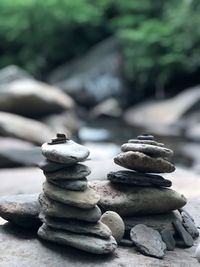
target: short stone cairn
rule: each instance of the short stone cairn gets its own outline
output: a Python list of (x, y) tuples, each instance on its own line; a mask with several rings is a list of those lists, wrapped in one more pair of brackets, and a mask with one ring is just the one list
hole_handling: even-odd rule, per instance
[[(166, 188), (171, 187), (172, 183), (171, 181), (162, 177), (157, 173), (170, 173), (174, 171), (175, 167), (171, 161), (173, 155), (173, 151), (165, 147), (163, 143), (158, 143), (153, 136), (144, 134), (139, 136), (135, 139), (130, 140), (121, 146), (121, 153), (114, 158), (114, 162), (119, 165), (130, 170), (122, 170), (115, 172), (110, 172), (107, 177), (111, 184), (104, 185), (115, 195), (129, 195), (129, 200), (127, 197), (124, 208), (113, 204), (111, 207), (106, 206), (109, 202), (107, 198), (105, 202), (102, 199), (100, 205), (103, 209), (112, 209), (122, 214), (125, 224), (127, 233), (127, 237), (131, 239), (141, 253), (159, 258), (163, 258), (166, 250), (173, 250), (176, 246), (185, 247), (189, 247), (193, 246), (194, 240), (199, 234), (198, 230), (195, 225), (193, 219), (182, 207), (186, 204), (186, 200), (184, 196), (171, 189)], [(175, 211), (177, 209), (180, 211)]]
[(111, 231), (106, 225), (99, 221), (101, 216), (101, 212), (97, 204), (100, 198), (96, 191), (88, 186), (87, 179), (86, 177), (91, 173), (88, 167), (77, 162), (83, 162), (89, 156), (89, 150), (85, 147), (74, 142), (66, 138), (65, 134), (57, 134), (57, 138), (48, 143), (42, 144), (42, 153), (46, 159), (40, 164), (40, 168), (43, 170), (46, 180), (43, 185), (43, 192), (39, 197), (39, 202), (41, 206), (40, 218), (43, 223), (38, 231), (38, 235), (42, 238), (53, 242), (70, 246), (89, 252), (96, 254), (103, 254), (112, 253), (118, 245), (112, 235)]

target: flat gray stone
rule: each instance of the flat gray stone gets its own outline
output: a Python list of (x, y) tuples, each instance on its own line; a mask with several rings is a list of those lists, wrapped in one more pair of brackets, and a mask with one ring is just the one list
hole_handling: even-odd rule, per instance
[(108, 239), (104, 239), (96, 237), (75, 234), (70, 232), (56, 229), (56, 231), (52, 228), (48, 227), (48, 226), (44, 224), (39, 228), (38, 233), (38, 235), (42, 238), (46, 240), (51, 241), (56, 243), (74, 247), (81, 250), (91, 253), (98, 254), (109, 254), (114, 252), (117, 247), (117, 244), (114, 238), (111, 235)]
[(175, 248), (176, 243), (174, 237), (173, 238), (173, 233), (168, 229), (164, 229), (161, 233), (162, 239), (164, 243), (165, 243), (168, 251), (173, 251)]
[(40, 163), (39, 161), (38, 167), (44, 171), (45, 172), (53, 172), (58, 171), (62, 169), (64, 169), (69, 166), (65, 166), (67, 165), (65, 164), (58, 163), (56, 162), (50, 161), (44, 158)]
[(49, 181), (54, 180), (64, 180), (71, 179), (69, 180), (76, 179), (80, 179), (84, 178), (90, 174), (91, 173), (90, 169), (86, 166), (82, 164), (77, 164), (73, 166), (68, 166), (68, 168), (63, 169), (53, 172), (44, 172), (44, 174)]
[(198, 237), (199, 236), (199, 232), (197, 227), (196, 226), (194, 222), (191, 218), (191, 216), (188, 216), (188, 213), (183, 211), (182, 213), (181, 211), (181, 214), (183, 221), (182, 223), (183, 225), (187, 231), (194, 239)]
[(43, 190), (46, 196), (61, 203), (73, 206), (85, 209), (89, 209), (95, 207), (95, 206), (98, 202), (100, 198), (96, 191), (93, 189), (88, 187), (85, 191), (82, 191), (78, 192), (65, 189), (59, 187), (49, 183), (47, 181), (43, 183)]
[(44, 213), (40, 213), (40, 216), (39, 216), (43, 223), (44, 223), (50, 227), (57, 229), (66, 230), (75, 233), (89, 235), (98, 236), (105, 239), (108, 239), (112, 234), (111, 230), (103, 223), (99, 221), (95, 223), (91, 223), (83, 221), (78, 220), (74, 220), (64, 219), (47, 216), (44, 215)]
[(173, 221), (174, 228), (175, 228), (179, 236), (184, 243), (185, 247), (192, 247), (194, 243), (192, 236), (186, 231), (182, 224), (179, 220), (174, 220), (176, 221)]
[(128, 143), (141, 144), (147, 144), (157, 146), (163, 147), (165, 145), (162, 143), (160, 143), (153, 140), (144, 140), (134, 139), (130, 139), (129, 138)]
[(141, 224), (139, 224), (137, 225), (131, 229), (130, 235), (131, 239), (136, 246), (139, 251), (145, 255), (150, 256), (152, 256), (158, 258), (163, 258), (165, 254), (166, 246), (164, 242), (162, 240), (161, 236), (159, 232), (151, 228)]
[(136, 152), (140, 152), (153, 157), (158, 157), (165, 158), (173, 156), (173, 151), (167, 148), (163, 147), (156, 146), (149, 144), (138, 144), (130, 143), (126, 143), (121, 146), (121, 148), (122, 152), (126, 152), (131, 151)]
[(166, 160), (161, 158), (153, 158), (142, 153), (138, 152), (128, 151), (129, 152), (124, 152), (119, 154), (114, 158), (114, 162), (119, 165), (125, 168), (126, 168), (141, 172), (154, 173), (169, 173), (174, 171), (175, 170), (175, 166), (173, 164)]
[(101, 211), (98, 206), (93, 207), (95, 208), (87, 209), (83, 209), (66, 205), (50, 199), (43, 194), (39, 194), (39, 202), (41, 206), (42, 211), (48, 216), (56, 217), (60, 218), (73, 219), (81, 220), (89, 222), (96, 222), (100, 219), (101, 215)]
[(40, 208), (38, 201), (38, 194), (18, 194), (20, 195), (15, 195), (5, 196), (0, 198), (0, 216), (6, 220), (10, 222), (25, 228), (31, 228), (38, 227), (42, 224), (41, 223), (38, 217), (39, 216)]
[(163, 178), (162, 176), (150, 174), (145, 174), (131, 171), (127, 171), (121, 170), (123, 171), (111, 172), (107, 175), (108, 179), (109, 180), (114, 183), (118, 183), (134, 185), (139, 186), (152, 186), (169, 187), (172, 185), (171, 181)]
[(85, 160), (89, 155), (89, 151), (86, 147), (79, 144), (71, 140), (67, 140), (66, 143), (60, 144), (50, 144), (46, 143), (42, 145), (42, 153), (48, 160), (60, 163), (62, 163), (70, 165), (76, 164), (77, 162), (81, 162)]
[(85, 178), (77, 180), (54, 180), (48, 181), (51, 183), (55, 185), (64, 189), (66, 189), (74, 191), (83, 191), (87, 189), (87, 184), (88, 186), (87, 179)]
[(137, 139), (142, 140), (154, 140), (155, 139), (153, 135), (149, 134), (140, 134), (142, 135), (138, 135), (137, 138)]
[(95, 189), (100, 196), (100, 200), (98, 204), (100, 208), (104, 211), (108, 211), (109, 210), (117, 212), (120, 216), (129, 216), (139, 214), (137, 215), (158, 214), (163, 213), (178, 209), (186, 204), (186, 198), (182, 195), (171, 189), (164, 188), (138, 187), (131, 187), (130, 185), (114, 184), (108, 181), (91, 181), (90, 186)]

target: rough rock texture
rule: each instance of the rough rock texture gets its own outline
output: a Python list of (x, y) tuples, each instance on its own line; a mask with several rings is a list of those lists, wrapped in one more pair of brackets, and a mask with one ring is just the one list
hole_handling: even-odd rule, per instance
[(119, 171), (117, 172), (112, 172), (108, 173), (108, 180), (115, 183), (130, 184), (130, 186), (148, 186), (157, 186), (170, 187), (172, 184), (170, 180), (165, 179), (161, 176), (150, 174), (146, 174), (130, 171)]
[(192, 237), (185, 229), (182, 225), (182, 223), (178, 220), (174, 220), (176, 221), (173, 221), (174, 228), (175, 228), (179, 236), (183, 242), (185, 246), (185, 247), (189, 247), (193, 246), (194, 242)]
[(173, 251), (175, 247), (176, 243), (174, 237), (173, 238), (173, 233), (168, 229), (164, 229), (161, 233), (162, 240), (163, 240), (166, 245), (168, 251)]
[(175, 170), (175, 166), (173, 164), (166, 160), (161, 158), (153, 158), (139, 152), (135, 152), (129, 151), (128, 152), (124, 152), (119, 154), (114, 158), (114, 162), (119, 165), (125, 168), (126, 168), (141, 172), (154, 173), (169, 173), (174, 171)]
[(162, 214), (155, 215), (133, 216), (123, 217), (124, 222), (125, 224), (126, 232), (128, 232), (130, 231), (132, 227), (136, 226), (138, 224), (143, 224), (145, 225), (161, 232), (165, 229), (166, 229), (170, 230), (174, 235), (175, 233), (175, 232), (172, 222), (177, 219), (181, 219), (181, 218), (180, 214), (176, 211), (171, 212)]
[(86, 166), (82, 164), (75, 164), (77, 165), (67, 167), (66, 165), (64, 169), (53, 172), (44, 172), (44, 174), (49, 181), (54, 180), (66, 180), (81, 179), (87, 176), (91, 173), (90, 169)]
[(10, 222), (25, 228), (30, 228), (39, 227), (41, 223), (38, 217), (39, 216), (40, 208), (38, 201), (38, 194), (21, 194), (23, 195), (18, 194), (20, 195), (15, 195), (5, 196), (0, 198), (0, 216), (6, 220)]
[(32, 119), (25, 118), (21, 116), (5, 112), (0, 112), (0, 136), (4, 136), (13, 137), (21, 139), (37, 144), (41, 145), (43, 143), (48, 139), (50, 139), (55, 136), (55, 132), (50, 129), (49, 127), (42, 123)]
[(91, 188), (88, 187), (85, 191), (77, 192), (65, 189), (60, 188), (54, 185), (47, 182), (44, 182), (43, 186), (43, 190), (46, 196), (57, 201), (62, 203), (65, 204), (81, 208), (89, 209), (95, 207), (95, 206), (98, 202), (100, 198), (96, 191)]
[(167, 148), (163, 147), (155, 146), (151, 144), (138, 144), (130, 143), (126, 143), (121, 146), (121, 148), (122, 152), (126, 152), (131, 151), (136, 152), (140, 152), (153, 157), (161, 157), (165, 158), (173, 156), (173, 151)]
[(133, 187), (128, 186), (130, 185), (113, 184), (108, 181), (91, 181), (90, 184), (97, 192), (100, 196), (100, 200), (98, 204), (101, 208), (105, 211), (109, 210), (117, 212), (120, 216), (127, 216), (139, 214), (141, 215), (152, 214), (156, 214), (168, 212), (174, 210), (183, 206), (186, 204), (186, 200), (184, 196), (180, 194), (173, 190), (164, 188), (155, 188)]
[(67, 165), (72, 165), (78, 162), (84, 161), (89, 155), (89, 150), (84, 146), (80, 145), (75, 142), (71, 140), (67, 140), (65, 144), (57, 144), (51, 145), (47, 143), (43, 144), (42, 147), (42, 152), (43, 154), (48, 160), (60, 163), (69, 164)]
[(60, 244), (72, 246), (76, 248), (80, 249), (84, 251), (96, 254), (108, 254), (114, 252), (117, 246), (115, 239), (111, 236), (107, 239), (103, 239), (95, 237), (83, 235), (78, 235), (67, 231), (57, 230), (55, 231), (51, 228), (43, 224), (39, 229), (38, 234), (41, 238)]
[(111, 230), (103, 223), (99, 221), (100, 222), (95, 223), (91, 223), (83, 221), (78, 220), (60, 219), (52, 217), (46, 216), (44, 214), (40, 214), (40, 218), (42, 221), (42, 222), (46, 224), (50, 227), (57, 229), (66, 230), (74, 233), (90, 235), (98, 236), (105, 239), (109, 238), (112, 234)]
[(131, 229), (130, 235), (131, 239), (134, 243), (140, 252), (142, 252), (144, 255), (151, 256), (159, 258), (163, 258), (165, 254), (166, 246), (164, 242), (162, 240), (161, 236), (158, 231), (155, 230), (151, 228), (141, 224), (139, 224), (137, 225)]
[(120, 242), (124, 235), (125, 230), (125, 226), (123, 221), (121, 217), (115, 212), (111, 211), (107, 211), (102, 215), (100, 220), (103, 224), (107, 225), (112, 232), (112, 235), (118, 243)]
[(14, 81), (7, 84), (0, 85), (0, 110), (3, 111), (17, 114), (29, 117), (40, 117), (49, 114), (54, 113), (58, 113), (64, 110), (74, 108), (74, 102), (72, 98), (67, 95), (57, 88), (48, 85), (37, 81), (32, 79), (19, 79), (21, 80)]
[(57, 217), (59, 218), (74, 219), (81, 220), (91, 222), (97, 222), (100, 218), (101, 216), (101, 212), (97, 205), (93, 208), (89, 209), (83, 209), (76, 207), (69, 206), (50, 199), (43, 194), (39, 194), (39, 202), (42, 207), (43, 210), (47, 216)]
[(181, 211), (181, 215), (183, 219), (183, 225), (187, 231), (193, 238), (197, 238), (199, 235), (199, 233), (198, 229), (195, 224), (191, 217), (191, 216), (188, 215), (188, 213), (183, 211), (182, 213)]

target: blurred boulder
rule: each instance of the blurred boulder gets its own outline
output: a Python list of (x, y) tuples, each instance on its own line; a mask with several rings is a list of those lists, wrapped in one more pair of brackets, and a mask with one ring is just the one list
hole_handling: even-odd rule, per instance
[(166, 135), (171, 133), (176, 135), (180, 134), (181, 127), (179, 127), (179, 121), (185, 116), (194, 112), (194, 113), (198, 110), (200, 110), (200, 86), (196, 86), (198, 87), (191, 88), (184, 91), (172, 98), (162, 101), (155, 101), (147, 102), (140, 104), (128, 109), (125, 113), (124, 118), (128, 124), (134, 126), (138, 126), (150, 130), (154, 133), (162, 134), (166, 133)]
[(64, 110), (70, 109), (74, 107), (74, 103), (73, 99), (69, 96), (65, 94), (60, 90), (56, 88), (32, 79), (19, 79), (21, 80), (14, 81), (6, 84), (0, 85), (0, 110), (3, 111), (14, 113), (29, 117), (38, 117), (43, 116), (54, 113), (58, 113)]
[(98, 104), (90, 111), (90, 117), (93, 118), (97, 118), (106, 116), (107, 117), (112, 117), (116, 118), (120, 117), (122, 113), (122, 109), (121, 108), (118, 100), (114, 98), (109, 98)]
[(32, 119), (25, 118), (21, 116), (5, 112), (0, 112), (0, 136), (13, 137), (28, 141), (39, 145), (43, 144), (45, 142), (50, 139), (55, 137), (55, 132), (46, 125), (45, 124)]
[(69, 94), (79, 103), (86, 106), (93, 106), (107, 98), (114, 96), (120, 96), (124, 93), (125, 85), (122, 79), (121, 74), (121, 56), (119, 51), (119, 47), (117, 41), (114, 37), (111, 37), (91, 49), (87, 54), (80, 58), (74, 60), (59, 68), (52, 73), (49, 77), (49, 82), (59, 87), (64, 91)]
[(80, 127), (80, 123), (79, 119), (76, 114), (73, 110), (65, 112), (59, 114), (51, 115), (48, 116), (42, 119), (42, 121), (55, 131), (58, 132), (67, 133), (65, 134), (69, 137), (67, 138), (73, 138), (73, 136), (77, 135), (78, 131)]
[(27, 78), (31, 79), (32, 78), (33, 78), (30, 74), (21, 68), (15, 65), (10, 65), (4, 68), (0, 69), (0, 85), (4, 84), (17, 80)]

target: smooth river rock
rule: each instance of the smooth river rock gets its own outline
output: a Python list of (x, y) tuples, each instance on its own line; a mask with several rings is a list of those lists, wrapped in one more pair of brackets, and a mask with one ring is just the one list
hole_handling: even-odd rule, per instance
[(126, 152), (131, 151), (136, 152), (140, 152), (153, 157), (160, 157), (165, 158), (173, 156), (173, 151), (167, 148), (163, 147), (156, 146), (149, 144), (138, 144), (130, 143), (126, 143), (121, 146), (121, 148), (122, 152)]
[(48, 181), (51, 183), (61, 188), (70, 190), (75, 191), (83, 191), (87, 189), (87, 179), (85, 178), (81, 179), (75, 180), (54, 180)]
[(66, 205), (56, 201), (52, 200), (44, 195), (45, 194), (40, 194), (39, 197), (39, 202), (42, 208), (43, 212), (48, 216), (56, 217), (59, 218), (74, 219), (81, 220), (89, 222), (96, 222), (100, 219), (101, 215), (101, 211), (98, 206), (93, 207), (95, 208), (87, 209), (83, 209)]
[(124, 235), (125, 230), (125, 226), (123, 221), (121, 217), (115, 212), (111, 211), (107, 211), (102, 215), (100, 220), (103, 224), (107, 225), (112, 232), (112, 236), (114, 237), (118, 244), (120, 242)]
[(164, 242), (162, 240), (161, 236), (159, 232), (151, 228), (141, 224), (139, 224), (137, 225), (131, 229), (130, 235), (131, 239), (141, 253), (145, 254), (143, 255), (152, 256), (158, 258), (163, 258), (165, 254), (166, 246)]
[(40, 208), (38, 201), (38, 194), (18, 194), (20, 195), (16, 195), (4, 196), (0, 198), (0, 216), (6, 220), (12, 223), (20, 226), (26, 228), (31, 228), (38, 227), (42, 224), (41, 223), (38, 217), (39, 216)]
[(98, 202), (100, 198), (99, 196), (94, 189), (88, 187), (85, 191), (82, 191), (78, 192), (65, 189), (59, 187), (49, 183), (46, 180), (43, 185), (43, 190), (46, 196), (57, 201), (62, 203), (80, 208), (87, 209), (93, 208)]
[(105, 211), (111, 210), (116, 212), (122, 216), (129, 216), (139, 214), (139, 215), (156, 214), (163, 213), (178, 209), (186, 204), (186, 198), (182, 195), (175, 191), (171, 189), (163, 188), (155, 188), (147, 187), (149, 188), (141, 187), (130, 187), (130, 185), (114, 184), (108, 181), (91, 181), (90, 186), (96, 190), (100, 196), (100, 200), (98, 204), (101, 209)]
[(89, 151), (86, 147), (79, 144), (71, 140), (67, 140), (66, 143), (58, 144), (53, 144), (44, 143), (42, 146), (42, 153), (48, 160), (69, 165), (72, 165), (78, 163), (76, 162), (81, 162), (85, 160), (89, 155)]
[(157, 186), (170, 187), (172, 184), (173, 183), (169, 180), (163, 178), (162, 176), (150, 174), (145, 174), (132, 171), (127, 171), (121, 170), (123, 171), (112, 172), (108, 173), (107, 177), (111, 182), (116, 183), (129, 184), (133, 186)]
[(169, 173), (174, 171), (175, 170), (175, 166), (173, 164), (166, 160), (161, 158), (153, 158), (144, 154), (145, 153), (129, 151), (127, 152), (123, 152), (119, 154), (114, 158), (114, 162), (119, 165), (125, 168), (131, 169), (139, 172), (156, 173)]
[(90, 169), (86, 166), (82, 164), (77, 164), (73, 166), (68, 166), (68, 168), (67, 168), (53, 172), (44, 172), (44, 174), (49, 181), (54, 180), (64, 180), (71, 179), (69, 180), (77, 179), (81, 179), (86, 177), (87, 176), (91, 173)]
[(163, 147), (165, 145), (162, 143), (160, 143), (153, 140), (143, 140), (135, 139), (131, 139), (127, 141), (129, 142), (127, 143), (142, 144), (147, 144), (157, 146)]
[(53, 172), (58, 171), (67, 167), (69, 167), (65, 165), (67, 164), (63, 164), (59, 163), (59, 164), (56, 162), (50, 161), (44, 158), (40, 163), (39, 161), (38, 167), (44, 171), (45, 172)]
[(75, 234), (67, 231), (59, 230), (57, 229), (56, 231), (44, 224), (38, 229), (38, 234), (41, 238), (60, 244), (71, 246), (84, 251), (96, 254), (106, 254), (113, 253), (117, 247), (117, 244), (114, 238), (111, 235), (108, 239), (104, 239), (96, 237)]
[(101, 222), (91, 223), (83, 221), (78, 220), (60, 219), (48, 216), (45, 216), (45, 215), (41, 213), (40, 216), (41, 221), (50, 227), (57, 229), (65, 230), (76, 233), (90, 235), (98, 236), (105, 239), (109, 238), (112, 234), (111, 230), (108, 227), (108, 226)]

